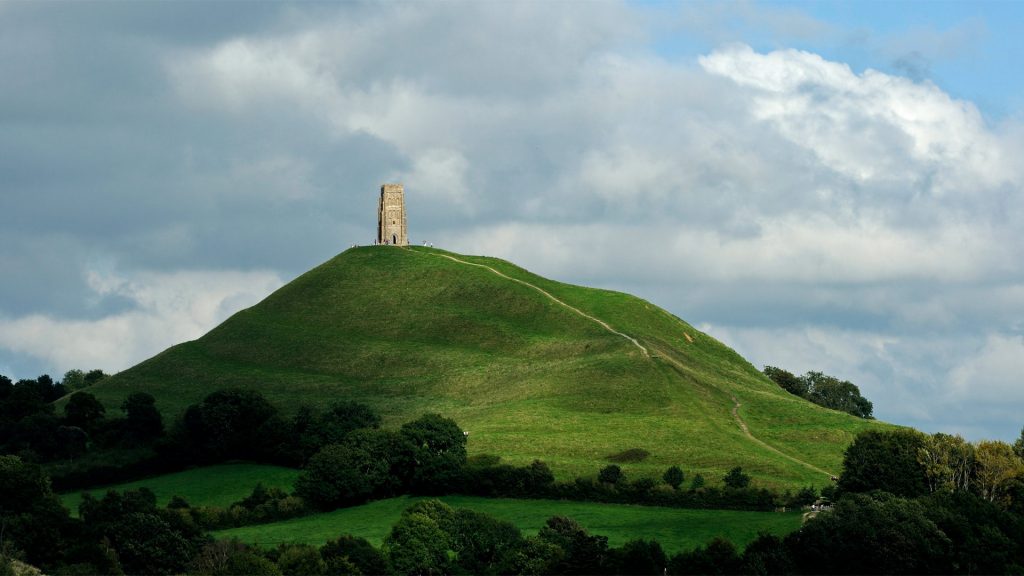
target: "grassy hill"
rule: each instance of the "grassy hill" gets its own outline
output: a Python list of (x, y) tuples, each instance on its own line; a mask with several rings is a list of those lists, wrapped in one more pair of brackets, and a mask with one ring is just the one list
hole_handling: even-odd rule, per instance
[(626, 294), (569, 285), (542, 278), (502, 260), (453, 254), (436, 249), (377, 246), (351, 249), (295, 279), (257, 305), (241, 311), (198, 340), (180, 344), (90, 389), (112, 409), (132, 390), (152, 392), (166, 416), (175, 416), (216, 388), (243, 387), (257, 390), (286, 411), (304, 404), (323, 407), (338, 399), (357, 399), (379, 409), (388, 425), (397, 425), (430, 410), (454, 418), (469, 433), (469, 454), (493, 453), (514, 464), (544, 459), (560, 477), (595, 473), (608, 456), (636, 447), (651, 453), (644, 461), (623, 466), (628, 476), (658, 476), (671, 464), (716, 481), (730, 468), (739, 464), (761, 484), (782, 487), (827, 484), (827, 473), (838, 473), (843, 452), (857, 431), (882, 425), (816, 406), (781, 390), (734, 351), (651, 303)]

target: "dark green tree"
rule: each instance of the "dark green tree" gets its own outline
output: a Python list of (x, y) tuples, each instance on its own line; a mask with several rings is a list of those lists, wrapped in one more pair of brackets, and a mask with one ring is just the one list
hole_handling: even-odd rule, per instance
[(99, 369), (93, 369), (86, 373), (83, 377), (83, 382), (86, 387), (91, 386), (101, 381), (109, 376)]
[(794, 573), (795, 567), (782, 540), (776, 535), (762, 533), (752, 542), (747, 545), (743, 553), (739, 573), (763, 576)]
[(451, 562), (449, 557), (450, 543), (449, 535), (439, 527), (433, 519), (421, 513), (403, 514), (384, 541), (382, 551), (388, 559), (394, 573), (402, 575), (434, 575), (445, 574), (450, 571)]
[(345, 560), (346, 564), (353, 566), (362, 574), (370, 575), (375, 574), (385, 574), (389, 572), (387, 561), (382, 553), (364, 538), (349, 535), (345, 535), (335, 540), (330, 541), (320, 548), (320, 552), (331, 574), (338, 574), (345, 566), (340, 564), (339, 560)]
[(470, 574), (495, 574), (505, 557), (519, 547), (522, 539), (519, 529), (509, 522), (496, 519), (488, 515), (468, 509), (459, 509), (454, 512), (453, 528), (450, 534), (457, 565)]
[(857, 386), (850, 382), (818, 372), (811, 371), (801, 378), (807, 385), (808, 390), (806, 398), (811, 401), (822, 406), (845, 412), (863, 418), (872, 418), (873, 404), (861, 395)]
[(411, 490), (417, 493), (433, 494), (445, 492), (458, 480), (462, 466), (466, 463), (466, 437), (455, 421), (436, 414), (427, 414), (414, 421), (404, 424), (399, 432), (409, 454), (409, 459), (413, 465), (409, 485)]
[(155, 495), (145, 488), (123, 492), (109, 491), (101, 500), (84, 493), (79, 509), (87, 534), (99, 541), (107, 542), (118, 558), (125, 572), (129, 574), (174, 574), (183, 572), (204, 541), (201, 531), (191, 522), (175, 511), (157, 508)]
[(792, 373), (783, 369), (771, 366), (765, 366), (763, 372), (766, 376), (782, 388), (794, 395), (806, 398), (808, 391), (807, 383)]
[(301, 446), (307, 458), (325, 445), (344, 443), (346, 438), (351, 432), (361, 429), (378, 429), (381, 422), (380, 416), (368, 406), (354, 401), (342, 401), (332, 406), (326, 413), (316, 416), (309, 414), (304, 414), (301, 420), (293, 420), (293, 426), (297, 426), (302, 429), (297, 431)]
[(668, 468), (663, 475), (663, 481), (677, 491), (685, 479), (683, 471), (677, 466), (673, 466)]
[(59, 444), (59, 449), (57, 455), (70, 461), (83, 455), (87, 451), (89, 435), (81, 428), (76, 426), (59, 426), (56, 430), (56, 438)]
[(743, 472), (741, 467), (737, 466), (730, 470), (723, 479), (725, 486), (729, 488), (738, 489), (746, 488), (750, 483), (751, 477)]
[(263, 425), (278, 412), (262, 395), (255, 391), (234, 389), (217, 391), (210, 394), (199, 404), (190, 406), (186, 411), (182, 420), (185, 440), (192, 452), (209, 462), (232, 458), (263, 459), (268, 444)]
[(624, 479), (624, 475), (620, 467), (614, 463), (610, 465), (606, 466), (599, 471), (598, 478), (599, 482), (611, 485), (615, 485)]
[(549, 519), (538, 533), (538, 538), (563, 550), (565, 554), (564, 558), (554, 566), (553, 573), (576, 575), (605, 573), (611, 568), (606, 536), (591, 535), (573, 519), (557, 516)]
[(64, 552), (68, 548), (67, 537), (71, 520), (56, 495), (52, 492), (49, 481), (39, 465), (24, 462), (16, 456), (0, 456), (0, 525), (3, 529), (5, 552), (18, 551), (27, 563), (47, 569), (60, 563)]
[(155, 405), (155, 398), (150, 394), (143, 392), (134, 392), (126, 397), (120, 407), (125, 415), (124, 432), (137, 442), (145, 442), (163, 435), (164, 429), (162, 417)]
[(374, 487), (372, 478), (387, 475), (387, 464), (375, 459), (365, 451), (349, 445), (329, 445), (313, 456), (295, 483), (295, 493), (321, 509), (328, 510), (365, 501), (373, 493)]
[(557, 566), (562, 565), (566, 557), (565, 551), (560, 547), (548, 541), (536, 536), (531, 536), (523, 539), (517, 548), (512, 550), (503, 557), (502, 562), (497, 571), (500, 574), (557, 574)]
[(705, 546), (690, 551), (677, 554), (670, 559), (668, 569), (668, 574), (679, 575), (727, 575), (740, 573), (741, 559), (734, 544), (727, 540), (715, 538)]
[(75, 426), (87, 431), (94, 429), (96, 423), (104, 417), (105, 412), (105, 408), (94, 395), (86, 392), (75, 392), (69, 398), (67, 403), (64, 407), (65, 419), (65, 423), (69, 426)]
[(86, 386), (84, 378), (85, 374), (82, 370), (77, 369), (73, 369), (66, 372), (62, 380), (62, 384), (67, 392), (74, 392), (83, 388)]
[(280, 547), (276, 562), (280, 572), (286, 576), (321, 576), (327, 573), (327, 566), (317, 548), (307, 544), (285, 544)]
[(616, 574), (641, 576), (645, 575), (656, 576), (664, 574), (668, 564), (667, 558), (660, 544), (654, 540), (637, 539), (628, 541), (623, 547), (612, 551), (615, 558)]
[(925, 437), (922, 433), (910, 429), (874, 430), (860, 433), (846, 450), (843, 463), (843, 470), (837, 486), (842, 492), (865, 492), (873, 490), (883, 490), (900, 496), (913, 497), (926, 494), (928, 490), (926, 472), (918, 457), (925, 444)]
[(935, 523), (927, 517), (925, 507), (919, 503), (882, 492), (868, 494), (847, 494), (836, 503), (830, 513), (821, 514), (805, 523), (802, 529), (786, 537), (785, 541), (788, 554), (800, 573), (813, 574), (947, 574), (955, 572), (950, 556), (951, 541)]
[(697, 473), (692, 477), (690, 489), (693, 490), (697, 490), (701, 488), (705, 485), (705, 479), (701, 474)]

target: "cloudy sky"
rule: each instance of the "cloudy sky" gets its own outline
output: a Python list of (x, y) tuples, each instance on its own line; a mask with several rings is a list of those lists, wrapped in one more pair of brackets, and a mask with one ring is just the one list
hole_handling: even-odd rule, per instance
[(304, 3), (25, 3), (0, 1), (0, 375), (18, 378), (79, 368), (120, 371), (179, 341), (192, 339), (345, 247), (373, 240), (377, 189), (386, 180), (406, 183), (410, 238), (458, 251), (504, 257), (554, 279), (627, 291), (650, 299), (723, 340), (756, 364), (827, 372), (859, 384), (880, 419), (975, 438), (1015, 438), (1024, 424), (1024, 80), (1021, 3), (474, 2)]

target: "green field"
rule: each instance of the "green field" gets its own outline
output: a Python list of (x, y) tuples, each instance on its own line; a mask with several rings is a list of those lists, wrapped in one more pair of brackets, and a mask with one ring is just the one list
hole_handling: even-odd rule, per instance
[[(248, 496), (257, 483), (261, 483), (266, 487), (280, 487), (290, 492), (299, 473), (296, 469), (249, 463), (234, 463), (198, 468), (127, 483), (84, 490), (99, 498), (109, 490), (121, 491), (145, 487), (153, 491), (160, 506), (166, 505), (173, 496), (181, 496), (193, 506), (218, 506), (225, 507)], [(60, 495), (63, 503), (76, 516), (83, 490)]]
[[(659, 477), (668, 466), (679, 465), (691, 476), (698, 471), (714, 484), (737, 464), (753, 476), (755, 485), (791, 489), (828, 484), (828, 474), (839, 472), (843, 451), (858, 431), (885, 426), (817, 406), (783, 391), (727, 346), (652, 304), (631, 295), (552, 282), (498, 259), (457, 255), (434, 249), (379, 246), (350, 249), (289, 283), (257, 305), (241, 311), (198, 340), (180, 344), (89, 389), (112, 411), (130, 391), (151, 392), (168, 420), (216, 389), (238, 387), (257, 390), (287, 413), (305, 404), (321, 410), (337, 399), (355, 399), (371, 405), (383, 415), (386, 426), (397, 426), (430, 411), (454, 418), (469, 434), (469, 454), (494, 454), (515, 465), (544, 459), (560, 479), (596, 474), (608, 456), (635, 447), (651, 453), (645, 461), (623, 466), (628, 477)], [(637, 340), (648, 352), (598, 323), (595, 318)], [(746, 434), (732, 412), (739, 401), (738, 413), (754, 438)], [(563, 302), (557, 302), (535, 288), (541, 288)], [(507, 277), (473, 263), (492, 267)]]
[[(629, 540), (638, 538), (655, 539), (670, 553), (690, 549), (703, 545), (716, 536), (727, 538), (741, 548), (754, 539), (761, 532), (783, 535), (799, 528), (802, 515), (798, 512), (781, 513), (711, 510), (696, 510), (563, 501), (496, 499), (456, 496), (438, 498), (455, 508), (469, 508), (515, 524), (526, 535), (535, 535), (549, 517), (558, 515), (572, 517), (592, 533), (608, 536), (610, 546), (620, 546)], [(213, 533), (215, 538), (237, 538), (244, 542), (270, 547), (280, 543), (305, 543), (318, 545), (344, 534), (360, 536), (379, 546), (405, 508), (421, 498), (399, 497), (327, 513), (274, 523), (225, 530)]]

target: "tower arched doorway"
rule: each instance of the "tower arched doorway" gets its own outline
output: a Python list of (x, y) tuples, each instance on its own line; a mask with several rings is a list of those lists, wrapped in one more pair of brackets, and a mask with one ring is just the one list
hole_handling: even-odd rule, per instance
[(397, 235), (393, 234), (392, 239), (392, 245), (397, 245)]

